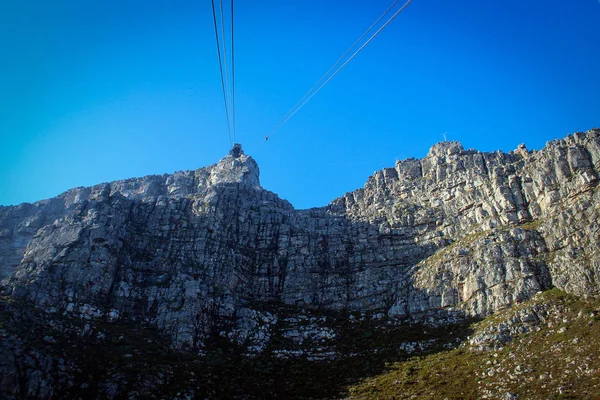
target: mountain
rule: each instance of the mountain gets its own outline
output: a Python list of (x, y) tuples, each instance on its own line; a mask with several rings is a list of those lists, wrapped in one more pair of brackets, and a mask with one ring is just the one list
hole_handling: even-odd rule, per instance
[[(348, 193), (322, 208), (295, 210), (291, 204), (260, 186), (258, 164), (249, 156), (232, 151), (217, 164), (196, 170), (127, 180), (73, 189), (55, 198), (31, 204), (0, 208), (0, 271), (2, 275), (2, 325), (4, 361), (0, 366), (0, 392), (9, 398), (144, 398), (148, 397), (249, 398), (276, 397), (294, 398), (331, 397), (362, 377), (380, 372), (386, 362), (466, 344), (471, 322), (523, 304), (545, 290), (558, 290), (583, 299), (595, 299), (599, 291), (600, 255), (598, 174), (600, 166), (600, 129), (549, 142), (543, 150), (529, 151), (522, 145), (512, 153), (467, 151), (458, 142), (442, 142), (432, 147), (426, 158), (404, 160), (369, 177), (363, 189)], [(288, 390), (274, 381), (234, 380), (224, 372), (242, 366), (263, 380), (276, 364), (281, 371), (338, 368), (338, 380), (326, 374), (287, 378)], [(78, 346), (90, 352), (103, 348), (94, 367), (76, 351)], [(175, 376), (183, 365), (197, 375), (180, 383)], [(321, 378), (324, 391), (306, 389)]]

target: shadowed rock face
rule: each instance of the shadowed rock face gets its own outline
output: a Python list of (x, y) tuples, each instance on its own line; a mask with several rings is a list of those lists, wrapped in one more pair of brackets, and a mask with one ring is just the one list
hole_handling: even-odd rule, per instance
[(364, 188), (347, 194), (323, 208), (296, 211), (292, 205), (260, 187), (258, 166), (250, 156), (227, 156), (214, 166), (167, 175), (147, 177), (73, 189), (53, 199), (31, 204), (0, 208), (0, 271), (4, 277), (3, 292), (28, 299), (47, 310), (87, 317), (99, 316), (149, 322), (168, 334), (178, 347), (201, 347), (211, 332), (226, 331), (235, 342), (260, 344), (269, 340), (269, 327), (275, 323), (264, 304), (280, 303), (316, 309), (350, 310), (401, 318), (438, 310), (458, 310), (471, 316), (483, 316), (528, 298), (551, 285), (579, 295), (596, 295), (599, 287), (599, 195), (596, 188), (600, 163), (600, 131), (594, 130), (549, 143), (542, 151), (527, 151), (522, 145), (514, 153), (485, 153), (463, 149), (458, 142), (445, 142), (434, 146), (425, 158), (404, 160), (371, 176)]

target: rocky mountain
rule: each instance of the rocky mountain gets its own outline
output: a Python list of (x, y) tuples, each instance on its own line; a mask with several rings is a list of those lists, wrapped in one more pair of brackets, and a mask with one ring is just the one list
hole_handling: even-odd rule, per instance
[[(541, 151), (528, 151), (523, 144), (513, 152), (484, 153), (465, 149), (457, 142), (443, 142), (432, 147), (426, 158), (397, 161), (395, 166), (375, 173), (363, 187), (321, 208), (295, 210), (291, 204), (259, 186), (259, 167), (250, 156), (233, 152), (214, 165), (193, 171), (133, 179), (73, 189), (53, 199), (12, 207), (0, 207), (0, 263), (5, 321), (21, 321), (32, 326), (50, 325), (55, 333), (40, 345), (30, 333), (3, 328), (5, 361), (0, 366), (0, 392), (8, 396), (50, 398), (77, 388), (83, 397), (148, 397), (106, 372), (92, 374), (75, 353), (47, 353), (56, 337), (74, 335), (66, 343), (103, 343), (115, 351), (105, 339), (125, 325), (152, 331), (151, 343), (163, 343), (166, 350), (206, 360), (217, 349), (233, 346), (243, 359), (302, 360), (315, 363), (336, 362), (370, 349), (343, 336), (343, 332), (361, 335), (363, 324), (369, 324), (369, 334), (389, 336), (384, 347), (395, 355), (408, 354), (407, 347), (425, 351), (458, 343), (468, 321), (485, 317), (533, 298), (539, 292), (554, 288), (583, 298), (597, 296), (600, 285), (599, 229), (600, 197), (597, 186), (600, 167), (600, 130), (595, 129), (550, 142)], [(165, 371), (139, 383), (159, 399), (168, 379)], [(422, 331), (441, 328), (444, 333), (417, 343), (401, 336), (403, 331), (422, 337)], [(191, 393), (208, 397), (231, 397), (231, 393), (205, 391), (197, 381)], [(33, 349), (30, 362), (23, 361), (24, 347)], [(52, 372), (59, 358), (63, 363), (64, 374)], [(232, 395), (241, 398), (257, 398), (249, 391)]]

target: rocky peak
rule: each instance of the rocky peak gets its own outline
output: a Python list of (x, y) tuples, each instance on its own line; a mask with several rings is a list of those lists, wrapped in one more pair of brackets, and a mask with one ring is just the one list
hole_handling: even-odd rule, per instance
[(461, 143), (457, 141), (446, 141), (435, 144), (431, 147), (428, 156), (436, 156), (441, 157), (458, 153), (464, 150), (464, 149)]
[(210, 176), (210, 183), (213, 185), (228, 183), (242, 183), (254, 187), (260, 187), (259, 174), (259, 168), (257, 163), (252, 157), (245, 155), (240, 145), (236, 143), (228, 155), (221, 159), (217, 165), (212, 170)]
[(258, 164), (237, 146), (214, 166), (167, 175), (146, 177), (77, 189), (46, 203), (0, 209), (0, 272), (9, 277), (1, 284), (3, 292), (66, 315), (116, 315), (125, 320), (144, 320), (166, 333), (178, 348), (200, 347), (216, 332), (239, 338), (239, 343), (268, 343), (270, 318), (262, 312), (274, 304), (315, 309), (343, 310), (400, 319), (443, 310), (481, 317), (522, 301), (551, 286), (579, 295), (598, 294), (600, 278), (599, 248), (600, 192), (596, 189), (600, 170), (600, 131), (589, 131), (549, 143), (546, 148), (524, 157), (515, 153), (465, 151), (459, 142), (444, 142), (433, 146), (427, 158), (400, 161), (370, 178), (366, 185), (321, 209), (297, 210), (276, 195), (260, 188)]
[[(442, 142), (432, 147), (426, 158), (397, 161), (395, 166), (375, 173), (363, 187), (321, 208), (298, 210), (275, 194), (260, 188), (258, 164), (237, 145), (219, 163), (195, 170), (131, 179), (71, 190), (56, 198), (15, 207), (0, 207), (0, 279), (0, 318), (5, 299), (37, 307), (33, 315), (85, 324), (80, 337), (90, 334), (96, 321), (102, 329), (144, 323), (167, 338), (171, 347), (192, 353), (210, 351), (217, 337), (220, 351), (224, 340), (252, 357), (264, 352), (277, 357), (315, 356), (314, 360), (343, 360), (344, 350), (335, 341), (349, 332), (319, 315), (324, 310), (355, 326), (355, 318), (382, 322), (387, 327), (417, 320), (433, 327), (448, 326), (465, 317), (483, 317), (523, 302), (552, 287), (580, 296), (599, 296), (600, 284), (600, 130), (591, 130), (548, 143), (544, 149), (529, 151), (524, 145), (509, 153), (465, 150), (459, 142)], [(52, 362), (40, 356), (35, 367), (27, 368), (23, 350), (3, 338), (6, 324), (0, 330), (0, 367), (0, 394), (36, 393), (37, 387), (64, 388), (62, 381), (40, 381), (39, 365), (47, 365), (44, 373), (51, 378)], [(43, 347), (54, 342), (53, 336), (42, 333)], [(100, 394), (95, 398), (120, 398), (115, 388), (111, 395)], [(290, 351), (290, 342), (303, 346), (298, 352)], [(124, 354), (128, 360), (140, 358), (136, 352)], [(114, 344), (103, 331), (98, 338)]]

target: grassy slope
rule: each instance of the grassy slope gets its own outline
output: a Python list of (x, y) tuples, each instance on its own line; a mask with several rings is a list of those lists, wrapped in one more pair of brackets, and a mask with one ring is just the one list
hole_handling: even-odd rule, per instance
[(547, 310), (547, 315), (528, 332), (517, 335), (501, 349), (477, 351), (472, 345), (467, 344), (457, 349), (408, 360), (390, 365), (387, 372), (376, 377), (367, 379), (360, 384), (349, 388), (350, 399), (467, 399), (490, 398), (551, 399), (600, 399), (600, 300), (583, 300), (556, 290), (550, 290), (531, 300), (494, 315), (474, 325), (475, 335), (482, 334), (486, 328), (507, 322), (520, 310), (538, 305)]
[[(214, 343), (214, 350), (202, 357), (174, 352), (168, 348), (167, 342), (155, 330), (135, 324), (107, 324), (100, 321), (62, 321), (56, 316), (52, 317), (56, 326), (63, 325), (59, 331), (49, 328), (49, 315), (29, 313), (28, 306), (17, 312), (8, 312), (16, 307), (3, 298), (0, 316), (1, 335), (15, 335), (24, 341), (24, 347), (71, 361), (74, 366), (70, 373), (73, 386), (61, 388), (54, 398), (101, 398), (103, 383), (118, 383), (122, 395), (133, 392), (148, 398), (176, 397), (177, 392), (193, 393), (200, 398), (239, 398), (243, 399), (276, 398), (336, 398), (348, 396), (353, 399), (465, 399), (498, 398), (543, 399), (600, 399), (600, 299), (584, 300), (556, 290), (551, 290), (470, 326), (454, 326), (453, 341), (469, 332), (472, 338), (484, 338), (498, 332), (496, 327), (509, 325), (513, 328), (512, 340), (501, 348), (481, 350), (481, 342), (467, 341), (458, 349), (443, 352), (439, 345), (418, 357), (410, 357), (398, 348), (403, 341), (448, 336), (448, 329), (436, 330), (419, 326), (390, 327), (368, 320), (353, 324), (346, 324), (344, 316), (326, 318), (339, 335), (328, 345), (343, 356), (334, 361), (311, 362), (304, 357), (286, 360), (272, 357), (272, 350), (290, 347), (290, 343), (275, 338), (273, 345), (263, 355), (253, 358), (245, 357), (235, 348), (222, 343)], [(541, 316), (524, 331), (520, 322), (509, 324), (533, 309)], [(102, 332), (105, 338), (99, 341), (96, 335), (80, 337), (82, 327), (72, 326), (89, 324), (92, 331)], [(52, 335), (56, 341), (48, 343), (45, 335)], [(298, 310), (282, 310), (279, 312), (293, 314)]]

